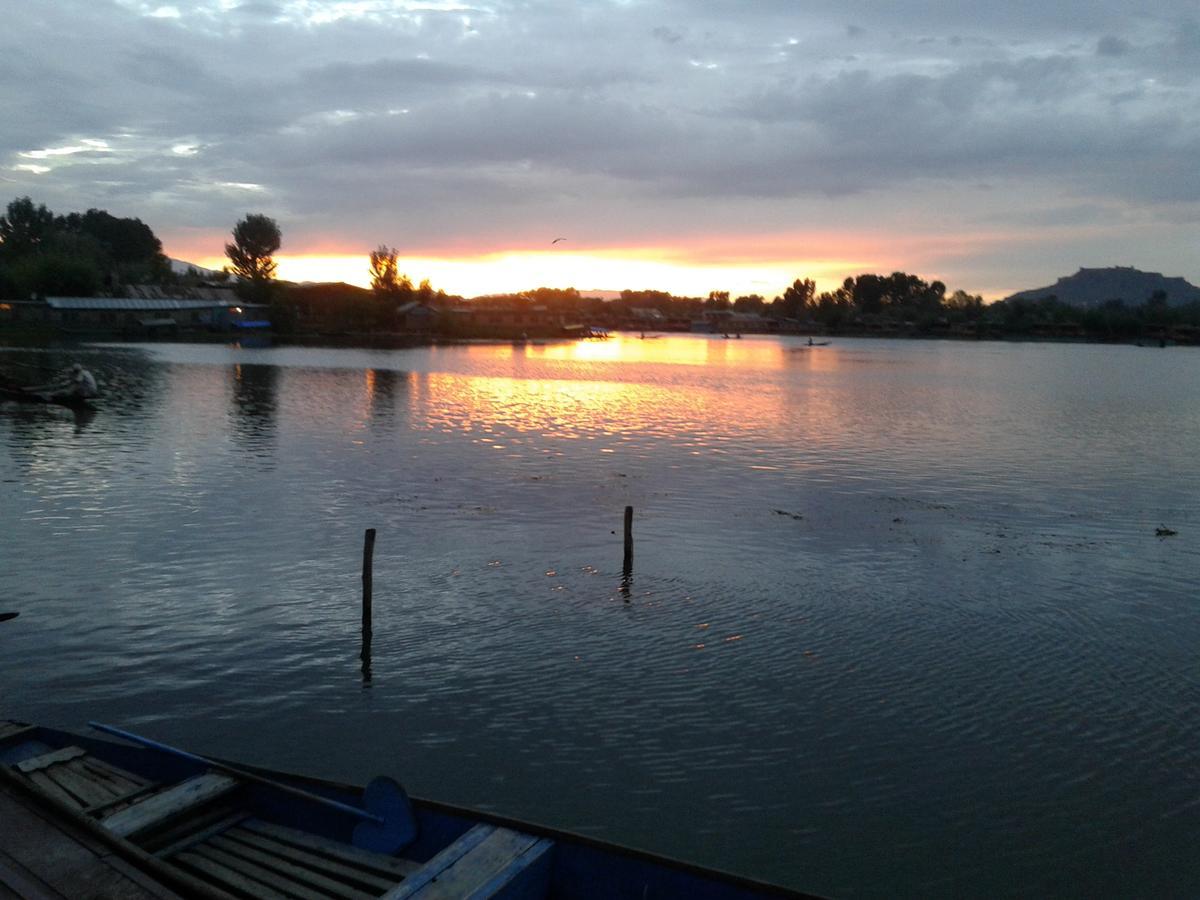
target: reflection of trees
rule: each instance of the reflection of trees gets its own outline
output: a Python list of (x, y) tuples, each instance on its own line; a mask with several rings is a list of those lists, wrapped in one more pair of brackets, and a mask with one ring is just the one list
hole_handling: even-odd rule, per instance
[(389, 423), (395, 414), (395, 400), (398, 392), (406, 387), (411, 374), (388, 369), (369, 369), (365, 372), (367, 385), (369, 414), (372, 422), (376, 424)]
[(256, 450), (269, 442), (274, 436), (276, 425), (278, 382), (278, 368), (270, 365), (253, 365), (237, 364), (232, 369), (232, 400), (233, 438), (249, 450)]

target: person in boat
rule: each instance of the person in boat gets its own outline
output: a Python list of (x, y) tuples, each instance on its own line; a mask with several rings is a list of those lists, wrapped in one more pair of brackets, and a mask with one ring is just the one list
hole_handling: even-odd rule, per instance
[(97, 397), (99, 393), (97, 383), (93, 375), (79, 363), (75, 363), (69, 371), (65, 379), (57, 382), (42, 386), (26, 388), (26, 392), (38, 394), (57, 399), (78, 399), (83, 400)]

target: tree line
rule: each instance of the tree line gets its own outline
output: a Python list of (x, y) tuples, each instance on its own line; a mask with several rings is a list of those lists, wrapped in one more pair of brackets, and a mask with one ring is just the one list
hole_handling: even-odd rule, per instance
[[(1172, 307), (1161, 290), (1148, 298), (1115, 298), (1096, 308), (1065, 304), (1052, 297), (1036, 300), (1017, 298), (985, 304), (982, 297), (904, 272), (848, 276), (837, 289), (818, 293), (812, 278), (798, 279), (771, 300), (755, 293), (733, 297), (727, 291), (711, 291), (707, 297), (677, 296), (658, 290), (624, 290), (613, 300), (584, 297), (578, 290), (541, 287), (517, 293), (480, 296), (469, 302), (476, 306), (541, 307), (583, 322), (634, 320), (651, 309), (667, 320), (688, 320), (725, 313), (751, 315), (772, 321), (779, 330), (818, 330), (834, 334), (876, 331), (924, 334), (1070, 336), (1117, 340), (1167, 334), (1200, 336), (1200, 302)], [(141, 219), (116, 217), (101, 209), (58, 216), (25, 196), (11, 201), (0, 219), (0, 297), (15, 299), (52, 295), (81, 296), (115, 292), (127, 284), (173, 284), (187, 278), (173, 273), (160, 241)], [(237, 222), (224, 249), (230, 265), (217, 277), (230, 279), (240, 298), (272, 306), (272, 319), (283, 331), (295, 326), (302, 305), (320, 295), (326, 319), (341, 318), (356, 328), (383, 329), (394, 327), (396, 309), (411, 301), (435, 307), (451, 307), (467, 301), (434, 288), (426, 278), (417, 285), (398, 267), (399, 250), (382, 243), (368, 255), (371, 291), (347, 288), (339, 293), (277, 284), (275, 255), (282, 246), (282, 233), (275, 219), (253, 212)]]
[(28, 196), (10, 202), (0, 220), (0, 296), (16, 299), (27, 299), (34, 295), (87, 296), (125, 284), (159, 282), (170, 276), (170, 267), (159, 240), (140, 219), (114, 217), (104, 210), (90, 209), (83, 213), (55, 214), (41, 204), (35, 205)]

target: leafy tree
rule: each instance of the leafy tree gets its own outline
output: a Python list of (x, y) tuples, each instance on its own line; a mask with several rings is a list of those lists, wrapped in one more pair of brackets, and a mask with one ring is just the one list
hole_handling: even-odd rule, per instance
[(761, 313), (765, 306), (765, 299), (760, 295), (753, 294), (749, 295), (740, 296), (733, 301), (733, 309), (738, 312), (749, 313)]
[(378, 299), (393, 296), (401, 292), (401, 278), (397, 264), (398, 251), (385, 245), (381, 244), (378, 248), (370, 253), (371, 288)]
[(8, 204), (6, 214), (0, 217), (0, 250), (6, 259), (12, 260), (41, 251), (54, 234), (54, 215), (43, 205), (34, 206), (33, 201), (27, 196), (13, 200)]
[(788, 318), (804, 318), (810, 315), (815, 309), (816, 284), (812, 279), (796, 280), (786, 289), (781, 297), (777, 297), (771, 304), (773, 310), (777, 316)]
[(271, 298), (271, 285), (277, 266), (273, 257), (281, 245), (281, 232), (274, 219), (261, 214), (249, 214), (238, 222), (233, 231), (234, 242), (225, 245), (225, 251), (232, 264), (233, 273), (248, 283), (247, 295), (260, 301)]
[(28, 299), (32, 296), (93, 296), (102, 283), (100, 271), (91, 259), (74, 254), (51, 250), (46, 252), (23, 257), (5, 267), (5, 293), (15, 298)]
[(730, 306), (730, 296), (728, 291), (711, 291), (704, 303), (705, 309), (722, 310), (727, 310)]

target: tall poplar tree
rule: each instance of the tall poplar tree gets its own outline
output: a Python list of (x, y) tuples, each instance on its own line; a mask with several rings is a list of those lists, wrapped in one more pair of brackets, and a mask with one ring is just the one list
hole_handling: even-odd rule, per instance
[(277, 266), (273, 257), (281, 245), (281, 232), (275, 220), (262, 214), (248, 214), (237, 223), (233, 231), (233, 242), (225, 245), (225, 252), (231, 262), (232, 272), (247, 283), (247, 296), (260, 302), (269, 301), (271, 294), (271, 283), (274, 278)]

